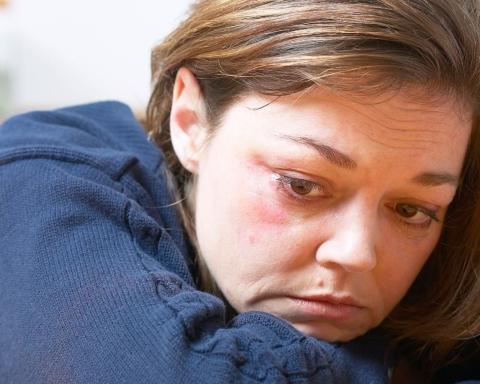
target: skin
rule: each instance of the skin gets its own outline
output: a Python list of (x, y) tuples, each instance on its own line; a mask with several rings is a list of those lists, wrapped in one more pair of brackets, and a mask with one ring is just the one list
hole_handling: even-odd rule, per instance
[(188, 70), (182, 68), (177, 75), (170, 123), (173, 144), (181, 163), (198, 177), (195, 205), (197, 234), (201, 254), (209, 270), (225, 297), (238, 312), (255, 310), (269, 312), (286, 320), (303, 333), (329, 341), (345, 341), (353, 339), (380, 324), (405, 294), (431, 253), (439, 238), (447, 208), (454, 196), (470, 133), (469, 115), (452, 99), (440, 95), (430, 104), (415, 101), (420, 90), (411, 89), (380, 95), (366, 103), (316, 87), (304, 93), (274, 99), (256, 94), (248, 94), (229, 107), (213, 136), (205, 117), (203, 99), (196, 80)]

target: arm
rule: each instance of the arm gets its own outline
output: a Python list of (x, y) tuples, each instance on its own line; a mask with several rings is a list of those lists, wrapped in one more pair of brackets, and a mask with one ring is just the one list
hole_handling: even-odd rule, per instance
[(196, 290), (168, 265), (182, 264), (182, 256), (167, 230), (143, 206), (144, 200), (132, 175), (141, 171), (134, 166), (116, 178), (71, 151), (44, 153), (37, 148), (0, 156), (0, 213), (1, 250), (0, 257), (0, 376), (10, 383), (38, 383), (51, 382), (74, 383), (283, 383), (291, 382), (302, 383), (379, 383), (385, 380), (383, 361), (376, 353), (362, 354), (350, 346), (335, 346), (302, 335), (282, 320), (265, 313), (242, 313), (228, 325), (223, 320), (224, 306), (217, 298)]

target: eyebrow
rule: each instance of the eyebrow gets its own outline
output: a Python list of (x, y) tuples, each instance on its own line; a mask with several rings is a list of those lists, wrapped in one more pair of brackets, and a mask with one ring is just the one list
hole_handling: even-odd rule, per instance
[(341, 152), (329, 146), (324, 144), (318, 143), (312, 139), (307, 137), (299, 137), (281, 134), (278, 137), (292, 141), (309, 146), (315, 150), (324, 158), (335, 165), (339, 167), (349, 169), (353, 169), (357, 167), (357, 163), (349, 157)]
[(459, 185), (459, 178), (456, 176), (447, 172), (441, 173), (425, 172), (414, 177), (412, 180), (414, 183), (419, 184), (423, 186), (439, 186), (445, 184), (449, 184), (455, 187)]
[[(352, 159), (343, 153), (332, 147), (324, 144), (319, 143), (312, 139), (307, 137), (300, 137), (282, 134), (277, 134), (279, 138), (285, 139), (311, 147), (325, 159), (335, 165), (345, 169), (354, 169), (357, 167), (357, 163)], [(424, 172), (412, 178), (413, 183), (428, 187), (433, 186), (438, 186), (448, 184), (457, 187), (459, 183), (459, 177), (447, 172), (435, 173), (437, 172)]]

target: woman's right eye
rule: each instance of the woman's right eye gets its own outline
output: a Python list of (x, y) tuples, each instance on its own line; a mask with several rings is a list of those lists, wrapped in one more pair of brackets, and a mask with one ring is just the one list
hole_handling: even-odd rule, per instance
[(313, 199), (327, 196), (326, 188), (320, 184), (310, 181), (302, 179), (292, 177), (284, 175), (275, 175), (275, 179), (279, 184), (280, 188), (293, 197), (299, 199)]

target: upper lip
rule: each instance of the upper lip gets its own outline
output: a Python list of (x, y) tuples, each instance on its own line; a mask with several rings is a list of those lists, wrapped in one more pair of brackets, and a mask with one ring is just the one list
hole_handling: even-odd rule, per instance
[(321, 302), (326, 302), (335, 305), (347, 305), (351, 306), (362, 307), (360, 303), (352, 297), (347, 295), (337, 295), (323, 294), (321, 295), (315, 295), (295, 296), (291, 296), (292, 298), (297, 299), (308, 301)]

